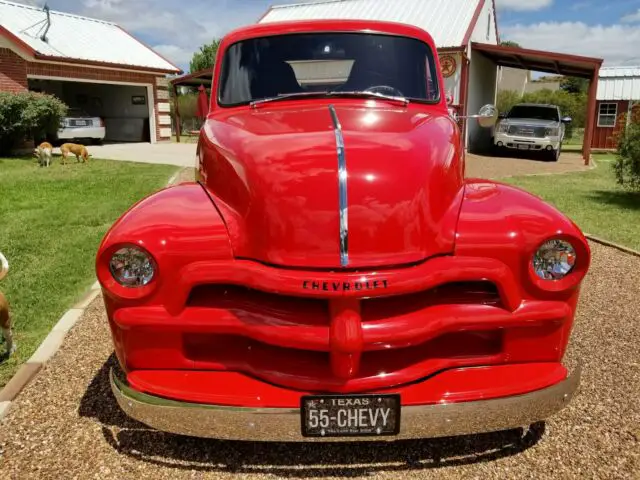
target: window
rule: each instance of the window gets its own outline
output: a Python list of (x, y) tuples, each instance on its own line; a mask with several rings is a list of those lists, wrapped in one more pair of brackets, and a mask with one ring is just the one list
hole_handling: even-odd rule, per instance
[(230, 46), (224, 54), (218, 96), (220, 106), (243, 105), (257, 100), (289, 94), (310, 94), (319, 98), (331, 92), (359, 92), (367, 90), (405, 97), (417, 102), (436, 103), (440, 98), (434, 55), (428, 45), (414, 38), (398, 36), (367, 33), (315, 33), (287, 34), (243, 40)]
[(558, 108), (534, 105), (517, 105), (512, 108), (508, 115), (508, 118), (526, 119), (530, 119), (559, 122), (560, 120)]
[(491, 27), (491, 22), (492, 18), (491, 11), (489, 11), (488, 15), (488, 19), (487, 30), (486, 39), (488, 40), (490, 39)]
[(601, 103), (599, 107), (598, 120), (598, 127), (614, 128), (616, 126), (617, 112), (618, 103)]

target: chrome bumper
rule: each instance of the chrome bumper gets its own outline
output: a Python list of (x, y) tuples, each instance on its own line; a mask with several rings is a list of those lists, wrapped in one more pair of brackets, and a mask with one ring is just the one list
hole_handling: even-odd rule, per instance
[(144, 394), (131, 389), (111, 371), (110, 376), (111, 388), (122, 410), (129, 416), (153, 428), (170, 433), (229, 440), (295, 442), (320, 441), (386, 441), (453, 436), (504, 430), (528, 425), (547, 418), (567, 405), (578, 387), (580, 380), (581, 368), (579, 367), (563, 381), (550, 387), (522, 395), (479, 401), (418, 406), (403, 406), (401, 412), (401, 429), (399, 435), (392, 437), (354, 437), (306, 438), (301, 435), (300, 408), (248, 408), (208, 405), (180, 402)]
[(552, 146), (556, 150), (560, 147), (561, 141), (560, 137), (524, 137), (506, 134), (496, 133), (494, 136), (494, 144), (502, 143), (504, 147), (509, 148), (517, 149), (519, 145), (528, 145), (532, 147), (538, 147), (538, 149), (544, 149), (548, 146)]

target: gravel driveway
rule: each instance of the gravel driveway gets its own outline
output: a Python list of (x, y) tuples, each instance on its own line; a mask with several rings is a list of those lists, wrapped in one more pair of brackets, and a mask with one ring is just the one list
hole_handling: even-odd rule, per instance
[(475, 177), (484, 178), (496, 178), (510, 176), (537, 174), (554, 174), (572, 172), (584, 171), (590, 168), (584, 165), (584, 161), (581, 154), (570, 152), (562, 153), (559, 160), (555, 162), (541, 160), (539, 156), (529, 155), (523, 155), (519, 157), (511, 157), (508, 152), (502, 156), (485, 156), (473, 154), (467, 154), (466, 159), (466, 176), (471, 178)]
[(321, 477), (418, 478), (617, 478), (640, 479), (640, 259), (594, 244), (593, 268), (586, 280), (570, 351), (571, 360), (580, 357), (584, 360), (583, 384), (570, 406), (544, 424), (537, 425), (522, 438), (519, 431), (438, 440), (410, 441), (395, 444), (335, 445), (263, 444), (194, 439), (153, 431), (129, 419), (122, 414), (110, 393), (107, 374), (109, 365), (113, 362), (110, 336), (100, 297), (95, 301), (69, 335), (63, 347), (38, 376), (20, 395), (0, 427), (0, 472), (3, 478), (22, 479), (97, 478), (132, 479)]

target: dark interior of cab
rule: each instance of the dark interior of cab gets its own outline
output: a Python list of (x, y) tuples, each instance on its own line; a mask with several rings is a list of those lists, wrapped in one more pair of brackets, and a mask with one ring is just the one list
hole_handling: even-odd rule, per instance
[(416, 39), (398, 36), (367, 33), (306, 33), (272, 36), (245, 40), (230, 46), (224, 55), (219, 94), (220, 105), (235, 105), (292, 93), (336, 91), (348, 92), (353, 91), (361, 92), (371, 88), (385, 87), (391, 94), (412, 99), (431, 101), (438, 99), (438, 94), (434, 56), (428, 45)]

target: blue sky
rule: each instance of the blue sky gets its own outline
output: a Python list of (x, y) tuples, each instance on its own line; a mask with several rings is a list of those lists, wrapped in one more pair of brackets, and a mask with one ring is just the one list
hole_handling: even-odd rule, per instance
[[(496, 0), (501, 38), (514, 40), (526, 47), (604, 58), (606, 65), (640, 65), (640, 0)], [(193, 51), (201, 44), (224, 34), (235, 27), (254, 22), (273, 4), (286, 4), (308, 0), (70, 0), (48, 0), (49, 6), (53, 9), (116, 22), (181, 67), (186, 70)], [(41, 7), (46, 0), (22, 0), (21, 2)]]

